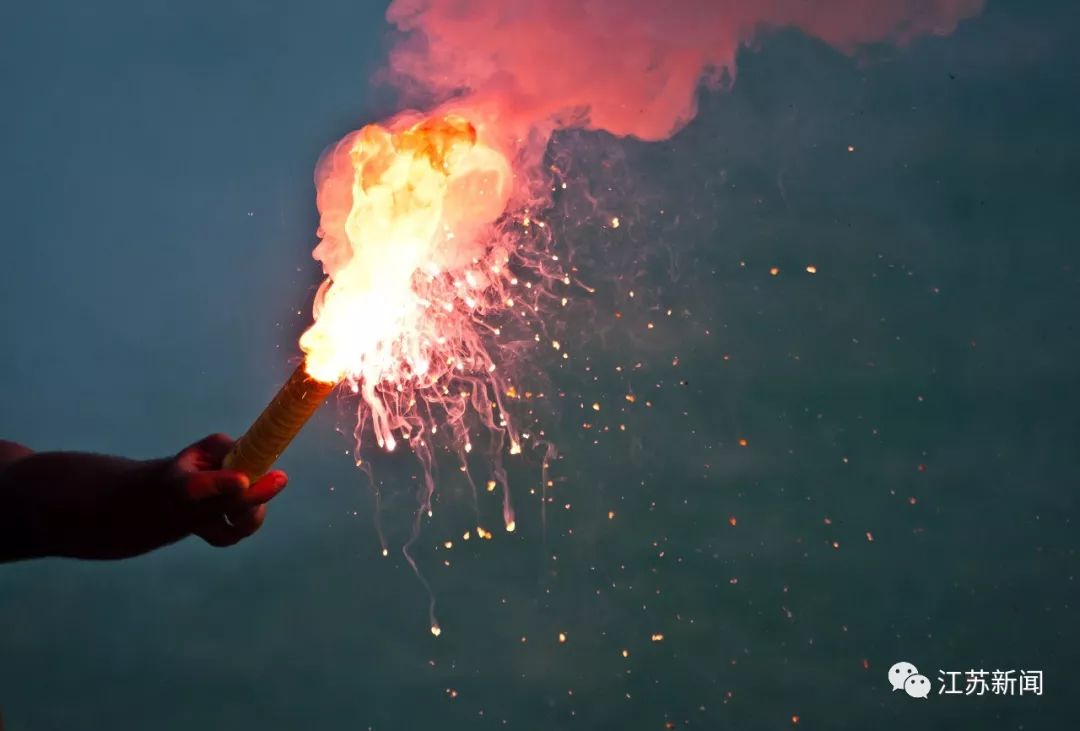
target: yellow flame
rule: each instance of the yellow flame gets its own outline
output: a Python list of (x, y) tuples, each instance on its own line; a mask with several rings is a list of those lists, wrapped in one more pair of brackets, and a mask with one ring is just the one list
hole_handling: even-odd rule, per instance
[[(300, 337), (308, 373), (322, 381), (349, 380), (371, 408), (377, 443), (391, 450), (397, 441), (391, 432), (403, 426), (398, 402), (414, 407), (413, 390), (433, 387), (456, 372), (490, 372), (492, 364), (473, 328), (472, 317), (490, 302), (505, 300), (498, 279), (508, 277), (508, 252), (484, 234), (506, 207), (512, 175), (505, 155), (480, 140), (475, 126), (459, 116), (436, 117), (397, 130), (371, 124), (346, 137), (321, 160), (316, 174), (321, 240), (314, 253), (328, 275), (315, 297), (315, 323)], [(383, 397), (383, 393), (406, 392), (405, 399)]]

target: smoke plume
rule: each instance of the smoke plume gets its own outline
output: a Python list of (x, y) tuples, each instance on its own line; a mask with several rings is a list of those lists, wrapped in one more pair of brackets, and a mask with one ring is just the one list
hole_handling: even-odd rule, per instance
[(736, 52), (763, 30), (794, 27), (848, 54), (875, 42), (903, 45), (923, 35), (950, 35), (960, 21), (980, 13), (982, 0), (393, 0), (386, 17), (405, 35), (391, 52), (390, 70), (396, 81), (434, 95), (440, 101), (452, 100), (518, 136), (563, 126), (580, 126), (653, 141), (671, 136), (695, 116), (698, 85), (734, 77)]

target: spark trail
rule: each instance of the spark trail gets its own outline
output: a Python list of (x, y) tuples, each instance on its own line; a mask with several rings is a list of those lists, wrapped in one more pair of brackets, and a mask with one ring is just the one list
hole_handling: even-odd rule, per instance
[[(467, 461), (475, 436), (485, 441), (492, 477), (502, 489), (504, 527), (516, 526), (502, 455), (519, 453), (528, 434), (517, 427), (506, 403), (517, 395), (505, 362), (521, 353), (522, 332), (539, 341), (566, 298), (554, 288), (571, 284), (570, 275), (530, 215), (550, 202), (551, 173), (542, 163), (551, 135), (560, 128), (579, 127), (648, 140), (669, 138), (693, 118), (700, 86), (732, 82), (737, 51), (767, 29), (796, 27), (847, 54), (873, 43), (906, 44), (923, 35), (951, 33), (960, 21), (981, 11), (982, 0), (651, 0), (477, 0), (393, 0), (386, 17), (402, 34), (391, 52), (388, 75), (424, 113), (408, 112), (349, 134), (325, 153), (316, 170), (320, 241), (313, 252), (327, 276), (315, 297), (315, 322), (301, 337), (306, 372), (319, 383), (344, 382), (360, 397), (356, 429), (357, 453), (370, 436), (385, 451), (406, 442), (423, 463), (424, 477), (413, 534), (432, 507), (436, 443), (454, 451), (475, 493)], [(544, 479), (553, 453), (545, 440)]]

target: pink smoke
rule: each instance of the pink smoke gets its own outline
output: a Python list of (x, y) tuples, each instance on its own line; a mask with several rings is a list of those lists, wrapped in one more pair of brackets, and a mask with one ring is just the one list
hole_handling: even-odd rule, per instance
[(794, 27), (849, 54), (862, 45), (881, 42), (903, 45), (922, 35), (949, 35), (960, 21), (980, 13), (984, 0), (393, 0), (386, 17), (407, 35), (391, 52), (391, 71), (399, 81), (415, 85), (443, 100), (454, 98), (516, 136), (561, 126), (581, 126), (649, 140), (665, 139), (690, 121), (696, 113), (696, 92), (701, 81), (716, 82), (724, 70), (733, 77), (736, 51), (763, 29)]

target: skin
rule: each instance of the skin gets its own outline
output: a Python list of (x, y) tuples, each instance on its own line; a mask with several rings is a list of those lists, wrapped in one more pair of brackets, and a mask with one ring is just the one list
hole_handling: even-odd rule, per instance
[(0, 562), (53, 556), (86, 559), (119, 559), (140, 555), (195, 534), (213, 546), (229, 546), (254, 533), (264, 521), (268, 502), (283, 489), (288, 479), (283, 471), (271, 471), (252, 485), (243, 473), (220, 468), (234, 440), (216, 433), (188, 447), (172, 458), (142, 461), (92, 454), (57, 452), (36, 453), (16, 443), (0, 441)]

